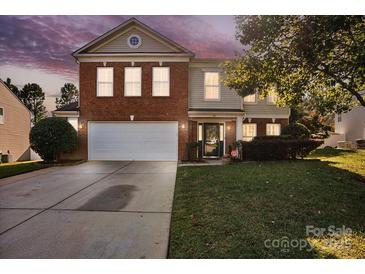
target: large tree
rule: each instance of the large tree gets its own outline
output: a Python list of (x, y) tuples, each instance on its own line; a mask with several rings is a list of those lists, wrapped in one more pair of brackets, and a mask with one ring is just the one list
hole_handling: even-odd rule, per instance
[(70, 83), (65, 83), (63, 87), (61, 89), (61, 96), (60, 98), (56, 98), (56, 108), (58, 109), (65, 105), (70, 104), (68, 103), (76, 102), (78, 101), (79, 93), (78, 89), (77, 88), (74, 84)]
[(365, 101), (362, 93), (365, 89), (365, 16), (236, 16), (237, 37), (243, 46), (243, 53), (235, 60), (228, 62), (224, 65), (227, 75), (225, 82), (227, 86), (237, 91), (242, 97), (258, 91), (261, 96), (266, 96), (269, 91), (274, 90), (278, 93), (278, 105), (295, 106), (307, 98), (313, 103), (311, 107), (322, 114), (347, 111), (353, 106), (354, 99), (365, 108)]
[(33, 123), (35, 124), (45, 117), (46, 115), (45, 107), (43, 104), (45, 99), (45, 95), (41, 87), (37, 84), (33, 83), (29, 83), (25, 85), (21, 91), (21, 97), (23, 102), (30, 111), (32, 112), (33, 116)]

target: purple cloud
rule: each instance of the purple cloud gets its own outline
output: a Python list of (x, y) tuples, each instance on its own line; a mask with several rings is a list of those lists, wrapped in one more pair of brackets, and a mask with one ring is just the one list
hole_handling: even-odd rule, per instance
[[(17, 65), (23, 67), (37, 68), (52, 73), (58, 74), (71, 79), (77, 79), (77, 65), (71, 55), (73, 51), (131, 17), (129, 16), (0, 16), (0, 64)], [(215, 27), (198, 16), (137, 16), (137, 18), (159, 32), (194, 52), (198, 57), (207, 58), (229, 58), (234, 56), (234, 52), (239, 50), (239, 44), (234, 39), (234, 29), (227, 29), (227, 33), (220, 33)], [(221, 23), (217, 17), (217, 24)]]

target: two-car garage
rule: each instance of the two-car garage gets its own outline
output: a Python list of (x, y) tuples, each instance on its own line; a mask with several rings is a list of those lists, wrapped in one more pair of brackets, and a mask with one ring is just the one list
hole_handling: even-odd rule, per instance
[(177, 161), (178, 157), (178, 122), (88, 122), (88, 160), (120, 160), (173, 161)]

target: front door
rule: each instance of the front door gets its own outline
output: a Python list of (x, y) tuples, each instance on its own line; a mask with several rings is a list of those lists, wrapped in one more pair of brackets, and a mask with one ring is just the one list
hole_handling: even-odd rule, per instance
[(219, 134), (220, 130), (219, 125), (218, 123), (205, 123), (204, 126), (204, 156), (207, 157), (219, 157), (220, 141)]

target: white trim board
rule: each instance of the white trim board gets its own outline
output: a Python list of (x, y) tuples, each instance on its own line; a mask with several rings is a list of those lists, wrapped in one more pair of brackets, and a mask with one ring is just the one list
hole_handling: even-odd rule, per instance
[(172, 62), (189, 62), (191, 58), (185, 57), (173, 56), (167, 55), (167, 56), (152, 54), (154, 55), (137, 55), (133, 56), (129, 55), (103, 55), (97, 54), (99, 55), (92, 55), (94, 56), (87, 55), (80, 57), (78, 57), (78, 61), (81, 62), (106, 62), (110, 63), (117, 62), (165, 62), (163, 63)]
[(274, 118), (278, 119), (282, 118), (283, 119), (288, 119), (290, 115), (291, 114), (247, 114), (243, 117), (247, 119), (250, 118), (265, 118), (270, 119)]

